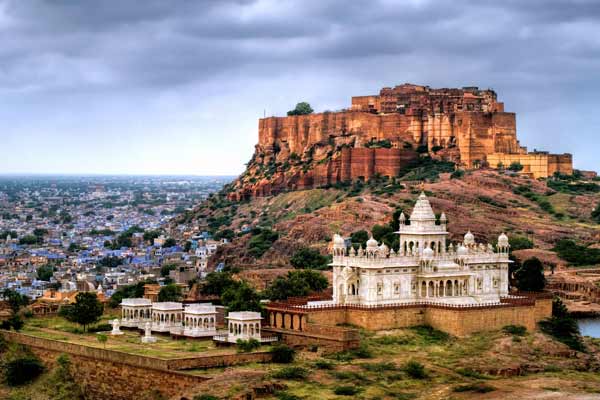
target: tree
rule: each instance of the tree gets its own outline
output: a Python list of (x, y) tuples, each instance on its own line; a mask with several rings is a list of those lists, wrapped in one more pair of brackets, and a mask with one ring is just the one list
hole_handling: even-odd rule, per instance
[(216, 295), (220, 296), (230, 287), (236, 284), (229, 273), (225, 272), (211, 272), (206, 276), (205, 281), (199, 291), (204, 295)]
[(181, 287), (175, 284), (169, 284), (162, 287), (159, 292), (158, 297), (158, 302), (180, 301), (182, 296), (182, 292)]
[(288, 117), (289, 116), (298, 115), (307, 115), (313, 113), (314, 111), (308, 102), (299, 102), (294, 109), (287, 112)]
[(260, 312), (262, 309), (260, 302), (260, 296), (254, 289), (245, 282), (241, 282), (236, 285), (233, 285), (226, 289), (221, 297), (222, 302), (227, 308), (229, 312), (240, 311), (256, 311)]
[(510, 250), (513, 251), (527, 249), (532, 249), (534, 246), (533, 242), (529, 239), (525, 237), (521, 236), (510, 236), (509, 239)]
[(144, 284), (154, 284), (157, 282), (149, 280), (150, 281), (139, 282), (135, 284), (126, 286), (123, 287), (114, 292), (109, 301), (109, 306), (113, 308), (117, 307), (121, 303), (122, 299), (127, 298), (139, 298), (143, 297), (144, 293)]
[(175, 270), (177, 267), (177, 265), (173, 264), (166, 264), (161, 267), (160, 273), (162, 277), (168, 277), (170, 273), (170, 271)]
[(190, 252), (190, 251), (192, 247), (192, 242), (190, 241), (186, 241), (184, 247), (184, 251), (186, 252)]
[(365, 230), (361, 230), (351, 234), (351, 241), (353, 244), (357, 244), (363, 246), (363, 248), (366, 244), (366, 242), (369, 238), (369, 233)]
[(167, 238), (162, 246), (164, 248), (168, 248), (176, 246), (177, 243), (176, 243), (175, 239), (171, 238)]
[(7, 362), (4, 366), (4, 375), (5, 380), (9, 386), (19, 386), (34, 380), (43, 373), (44, 369), (43, 363), (36, 357), (32, 353), (19, 358), (16, 358)]
[(98, 321), (102, 315), (104, 310), (104, 306), (98, 299), (96, 293), (88, 292), (81, 292), (76, 295), (75, 301), (72, 305), (64, 306), (61, 310), (61, 314), (68, 320), (82, 325), (84, 332), (87, 330), (87, 326)]
[(313, 292), (319, 292), (324, 290), (328, 285), (327, 279), (319, 272), (311, 270), (299, 270), (297, 271), (290, 271), (287, 275), (276, 278), (266, 290), (267, 296), (272, 300), (281, 300), (286, 299), (289, 297), (298, 297), (305, 296)]
[(53, 277), (54, 269), (54, 267), (50, 265), (45, 265), (37, 268), (37, 276), (39, 280), (48, 281)]
[(521, 171), (523, 169), (523, 165), (520, 162), (516, 161), (510, 164), (508, 168), (510, 171), (517, 172)]
[(321, 254), (316, 250), (304, 247), (294, 253), (290, 260), (292, 266), (297, 269), (327, 269), (327, 265), (329, 261), (329, 257), (325, 256)]
[(162, 233), (158, 230), (148, 230), (150, 231), (145, 231), (143, 235), (143, 239), (144, 241), (152, 243), (154, 239), (158, 238), (161, 234)]
[(543, 266), (540, 260), (536, 257), (532, 257), (524, 262), (523, 265), (515, 274), (518, 289), (522, 291), (542, 291), (544, 288), (546, 283)]
[(29, 304), (29, 299), (27, 296), (23, 295), (12, 289), (5, 289), (2, 293), (3, 298), (9, 305), (13, 313), (13, 314), (17, 314), (21, 308), (21, 307), (25, 306)]
[(33, 245), (38, 243), (38, 237), (34, 235), (25, 235), (19, 239), (19, 244), (24, 245)]
[(106, 343), (108, 340), (108, 336), (105, 334), (101, 333), (97, 333), (96, 337), (99, 343), (103, 344), (103, 347), (106, 348)]
[(599, 202), (594, 210), (592, 211), (591, 216), (594, 221), (600, 224), (600, 202)]

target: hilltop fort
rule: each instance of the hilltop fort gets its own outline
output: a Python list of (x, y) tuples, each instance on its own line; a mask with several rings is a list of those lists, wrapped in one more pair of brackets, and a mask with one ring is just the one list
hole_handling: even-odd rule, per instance
[(538, 151), (528, 152), (526, 147), (521, 146), (517, 138), (515, 113), (506, 111), (493, 90), (474, 87), (432, 89), (428, 86), (404, 84), (391, 88), (383, 88), (378, 95), (352, 97), (351, 108), (338, 111), (264, 118), (259, 120), (259, 140), (247, 170), (234, 185), (230, 198), (238, 199), (276, 194), (282, 191), (317, 187), (361, 179), (369, 179), (375, 175), (397, 177), (402, 169), (427, 153), (435, 159), (450, 161), (462, 168), (470, 168), (508, 166), (516, 161), (523, 166), (522, 172), (537, 178), (550, 176), (556, 172), (572, 174), (572, 156), (568, 154), (553, 154)]

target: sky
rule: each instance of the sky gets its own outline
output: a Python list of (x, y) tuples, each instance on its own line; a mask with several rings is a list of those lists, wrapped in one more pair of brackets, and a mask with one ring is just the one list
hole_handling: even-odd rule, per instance
[(347, 108), (353, 95), (377, 94), (380, 88), (409, 82), (437, 87), (477, 86), (496, 90), (507, 111), (516, 112), (518, 138), (530, 149), (573, 153), (575, 168), (600, 171), (600, 0), (447, 0), (300, 0), (229, 1), (221, 0), (0, 0), (0, 173), (141, 174), (239, 175), (258, 141), (258, 117), (283, 114), (300, 101), (308, 101), (317, 111)]

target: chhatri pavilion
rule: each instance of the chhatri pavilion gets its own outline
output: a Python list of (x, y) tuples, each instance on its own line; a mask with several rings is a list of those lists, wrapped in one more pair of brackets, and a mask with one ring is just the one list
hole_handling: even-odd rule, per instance
[(399, 248), (397, 252), (371, 238), (366, 242), (366, 248), (348, 249), (345, 240), (339, 234), (333, 237), (333, 304), (378, 305), (417, 302), (445, 303), (455, 305), (497, 304), (501, 298), (508, 295), (509, 242), (505, 233), (499, 236), (496, 249), (490, 244), (476, 243), (474, 236), (470, 231), (465, 234), (463, 242), (457, 245), (447, 244), (447, 220), (444, 213), (437, 219), (425, 194), (421, 193), (409, 219), (402, 213), (400, 217)]

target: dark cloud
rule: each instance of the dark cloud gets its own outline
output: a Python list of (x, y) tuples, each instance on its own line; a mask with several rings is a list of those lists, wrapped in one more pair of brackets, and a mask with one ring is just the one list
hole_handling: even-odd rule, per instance
[[(131, 98), (154, 99), (169, 91), (178, 90), (189, 94), (199, 87), (197, 96), (221, 94), (248, 104), (267, 102), (263, 107), (280, 111), (289, 105), (280, 103), (284, 97), (317, 96), (324, 106), (343, 107), (357, 90), (376, 92), (380, 86), (412, 81), (433, 86), (458, 86), (474, 84), (497, 89), (509, 109), (518, 111), (521, 124), (532, 131), (536, 125), (526, 116), (545, 111), (556, 113), (557, 108), (582, 111), (595, 110), (594, 98), (600, 87), (600, 2), (593, 0), (478, 0), (408, 0), (350, 1), (344, 0), (262, 1), (188, 0), (175, 1), (151, 0), (0, 0), (0, 101), (26, 104), (34, 95), (41, 104), (46, 99), (54, 107), (67, 97), (88, 98), (96, 104)], [(551, 126), (568, 126), (552, 114), (553, 124), (544, 126), (545, 134), (555, 137), (564, 133)], [(267, 90), (248, 89), (280, 80)], [(577, 129), (590, 131), (581, 121)], [(331, 88), (334, 82), (342, 87)]]

